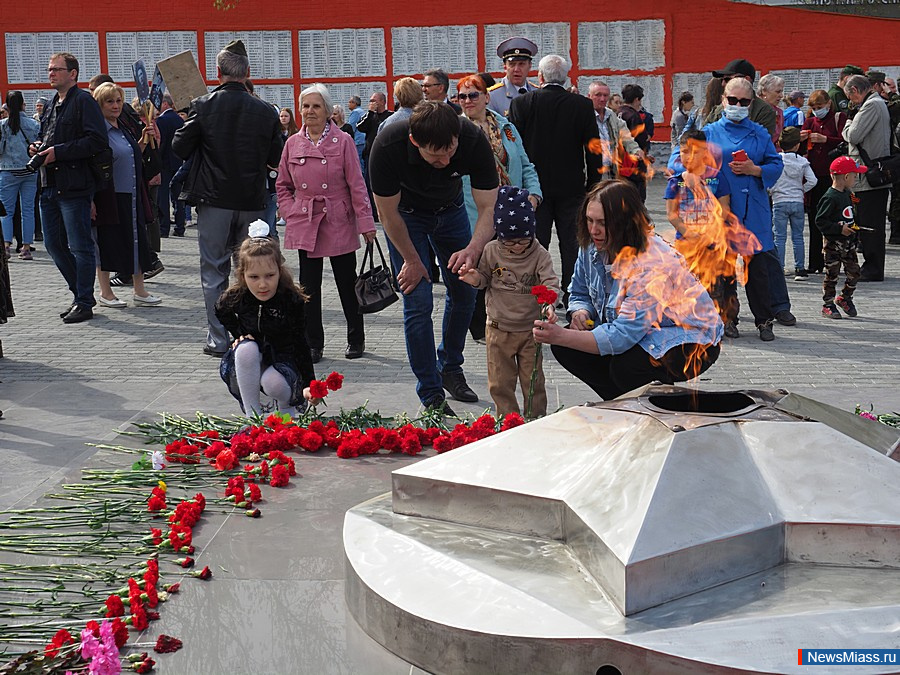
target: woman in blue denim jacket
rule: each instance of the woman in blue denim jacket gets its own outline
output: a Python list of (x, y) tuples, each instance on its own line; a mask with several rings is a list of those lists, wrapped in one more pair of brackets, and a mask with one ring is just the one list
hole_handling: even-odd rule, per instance
[(5, 242), (5, 256), (9, 258), (13, 232), (13, 221), (17, 201), (21, 201), (22, 219), (22, 250), (19, 257), (25, 260), (32, 260), (31, 248), (35, 227), (34, 205), (37, 186), (37, 175), (25, 169), (29, 157), (27, 149), (30, 144), (36, 141), (40, 130), (40, 125), (24, 113), (24, 99), (21, 91), (11, 91), (7, 94), (6, 101), (10, 111), (10, 118), (0, 121), (0, 198), (7, 213), (2, 218), (3, 238)]
[(559, 325), (552, 307), (548, 321), (535, 321), (534, 340), (549, 345), (560, 364), (591, 387), (602, 399), (609, 400), (655, 380), (669, 384), (694, 378), (709, 368), (718, 358), (723, 324), (708, 293), (690, 272), (680, 254), (652, 232), (652, 225), (635, 187), (624, 181), (608, 181), (597, 184), (588, 194), (579, 216), (576, 233), (581, 248), (569, 290), (568, 329)]

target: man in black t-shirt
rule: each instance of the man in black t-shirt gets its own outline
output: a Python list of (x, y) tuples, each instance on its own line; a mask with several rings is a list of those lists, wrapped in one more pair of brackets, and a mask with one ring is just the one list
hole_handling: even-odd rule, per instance
[[(410, 365), (418, 380), (417, 394), (424, 405), (454, 415), (445, 402), (444, 388), (459, 401), (474, 402), (479, 399), (467, 384), (462, 370), (464, 345), (475, 302), (475, 289), (458, 279), (457, 273), (463, 266), (476, 267), (483, 248), (493, 235), (492, 216), (499, 183), (493, 153), (486, 138), (477, 127), (459, 116), (446, 103), (423, 101), (417, 105), (409, 120), (387, 127), (376, 137), (369, 159), (369, 175), (376, 205), (387, 236), (390, 253), (404, 301), (404, 329)], [(432, 250), (437, 254), (447, 290), (441, 343), (435, 352), (434, 340), (432, 280), (428, 272)], [(470, 175), (473, 196), (478, 210), (478, 219), (471, 230), (464, 205), (461, 178)]]

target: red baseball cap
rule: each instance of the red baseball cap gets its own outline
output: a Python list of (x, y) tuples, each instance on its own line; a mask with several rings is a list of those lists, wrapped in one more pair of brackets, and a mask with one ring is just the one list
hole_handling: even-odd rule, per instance
[(830, 166), (830, 173), (840, 175), (852, 173), (857, 173), (862, 174), (867, 172), (867, 167), (860, 164), (849, 156), (841, 156), (834, 160)]

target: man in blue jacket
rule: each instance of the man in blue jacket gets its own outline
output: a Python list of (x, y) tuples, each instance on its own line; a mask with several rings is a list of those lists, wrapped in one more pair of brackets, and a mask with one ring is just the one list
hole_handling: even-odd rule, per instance
[(91, 201), (97, 187), (90, 161), (93, 156), (109, 147), (105, 122), (99, 106), (89, 93), (77, 87), (79, 65), (76, 57), (68, 53), (56, 53), (49, 58), (48, 77), (50, 85), (57, 93), (42, 113), (40, 143), (29, 147), (29, 155), (42, 154), (40, 211), (47, 251), (65, 279), (74, 297), (73, 303), (59, 315), (67, 325), (93, 319), (95, 264), (94, 245), (91, 233)]

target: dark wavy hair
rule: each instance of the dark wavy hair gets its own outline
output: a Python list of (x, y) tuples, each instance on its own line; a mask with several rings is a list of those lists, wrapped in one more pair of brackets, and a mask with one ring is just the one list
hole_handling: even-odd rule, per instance
[(268, 237), (251, 237), (243, 241), (238, 251), (238, 259), (235, 271), (235, 280), (232, 284), (223, 294), (223, 298), (230, 300), (248, 288), (243, 274), (251, 260), (266, 257), (272, 257), (279, 269), (279, 279), (278, 286), (279, 290), (284, 290), (306, 302), (309, 298), (303, 287), (295, 283), (277, 241)]
[(614, 261), (624, 248), (633, 248), (636, 254), (646, 250), (650, 233), (652, 229), (648, 212), (641, 200), (637, 188), (629, 181), (621, 179), (597, 183), (588, 193), (580, 209), (576, 225), (576, 237), (580, 247), (585, 249), (593, 244), (587, 225), (586, 213), (588, 205), (592, 202), (598, 202), (603, 208), (606, 231), (606, 248), (610, 262)]

